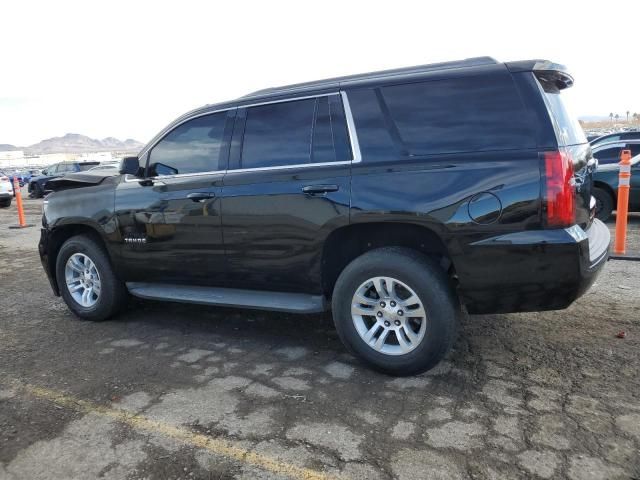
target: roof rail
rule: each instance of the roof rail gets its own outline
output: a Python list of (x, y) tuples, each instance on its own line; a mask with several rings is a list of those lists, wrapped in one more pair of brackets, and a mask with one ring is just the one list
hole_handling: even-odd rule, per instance
[(491, 57), (483, 56), (454, 61), (436, 63), (372, 72), (332, 78), (328, 79), (294, 84), (285, 86), (268, 88), (256, 91), (241, 97), (243, 99), (260, 96), (289, 93), (301, 90), (315, 88), (324, 88), (338, 87), (343, 83), (361, 80), (382, 78), (394, 76), (399, 76), (441, 70), (497, 64), (500, 62)]

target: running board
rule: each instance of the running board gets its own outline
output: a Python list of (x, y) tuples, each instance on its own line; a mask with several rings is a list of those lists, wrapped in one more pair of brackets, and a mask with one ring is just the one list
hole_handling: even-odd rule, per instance
[(210, 287), (169, 284), (155, 283), (129, 282), (125, 284), (131, 294), (139, 298), (157, 300), (220, 306), (267, 310), (296, 313), (318, 313), (327, 310), (327, 304), (324, 296), (296, 293), (289, 293)]

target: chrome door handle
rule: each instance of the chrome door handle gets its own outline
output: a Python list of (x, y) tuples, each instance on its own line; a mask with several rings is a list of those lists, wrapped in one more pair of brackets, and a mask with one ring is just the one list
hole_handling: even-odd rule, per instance
[(338, 191), (339, 189), (338, 185), (309, 185), (302, 188), (303, 193), (310, 195), (317, 195), (332, 192)]
[(195, 202), (200, 202), (215, 197), (215, 193), (205, 192), (195, 192), (187, 195), (187, 198), (190, 199)]

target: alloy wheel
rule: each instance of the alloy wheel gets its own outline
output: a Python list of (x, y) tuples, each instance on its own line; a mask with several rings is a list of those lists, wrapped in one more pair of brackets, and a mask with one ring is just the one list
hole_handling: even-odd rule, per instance
[(80, 305), (86, 308), (94, 306), (98, 300), (101, 292), (101, 282), (99, 273), (94, 262), (86, 255), (82, 253), (75, 253), (68, 258), (65, 267), (65, 278), (67, 289), (74, 300)]
[(427, 318), (426, 312), (422, 301), (412, 288), (399, 280), (389, 277), (374, 277), (367, 280), (360, 285), (353, 296), (351, 310), (352, 319), (357, 332), (365, 343), (377, 352), (389, 355), (403, 355), (409, 353), (419, 346), (426, 334)]

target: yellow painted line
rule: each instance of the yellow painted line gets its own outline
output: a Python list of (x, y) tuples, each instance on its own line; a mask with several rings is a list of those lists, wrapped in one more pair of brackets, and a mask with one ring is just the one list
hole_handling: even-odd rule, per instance
[(178, 427), (150, 419), (144, 416), (78, 399), (66, 394), (45, 388), (26, 384), (22, 384), (17, 387), (35, 397), (47, 400), (57, 405), (85, 413), (99, 414), (139, 430), (161, 434), (165, 436), (228, 458), (281, 475), (300, 480), (333, 480), (339, 478), (310, 469), (298, 467), (272, 458), (266, 455), (250, 451), (233, 441), (219, 438), (214, 438), (190, 431), (182, 427)]

